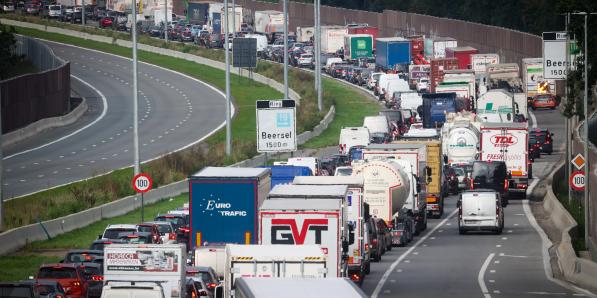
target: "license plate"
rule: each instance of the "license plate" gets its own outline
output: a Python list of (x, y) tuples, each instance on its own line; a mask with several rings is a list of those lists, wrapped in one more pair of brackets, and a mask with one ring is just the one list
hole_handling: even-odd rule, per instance
[(464, 220), (465, 224), (470, 225), (480, 225), (481, 222), (480, 221), (470, 220), (465, 220), (465, 222)]

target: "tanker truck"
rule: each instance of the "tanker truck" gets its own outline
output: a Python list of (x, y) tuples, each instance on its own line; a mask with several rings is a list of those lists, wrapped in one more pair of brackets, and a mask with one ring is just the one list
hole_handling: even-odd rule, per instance
[(471, 113), (457, 114), (447, 116), (447, 121), (442, 130), (442, 154), (447, 161), (447, 164), (456, 164), (471, 163), (475, 160), (478, 153), (479, 135), (479, 131), (480, 123), (476, 121), (475, 115)]

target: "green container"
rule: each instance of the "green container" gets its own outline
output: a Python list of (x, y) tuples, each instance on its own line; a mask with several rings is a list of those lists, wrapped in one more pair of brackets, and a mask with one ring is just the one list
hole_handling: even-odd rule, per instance
[(345, 38), (345, 60), (355, 60), (361, 58), (373, 58), (373, 39), (372, 35), (358, 34), (354, 35), (347, 35)]

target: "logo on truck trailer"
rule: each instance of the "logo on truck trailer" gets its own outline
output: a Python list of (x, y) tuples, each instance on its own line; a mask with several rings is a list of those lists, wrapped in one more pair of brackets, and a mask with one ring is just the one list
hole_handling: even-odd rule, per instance
[[(205, 207), (202, 213), (205, 215), (213, 216), (214, 214), (226, 217), (246, 217), (248, 213), (244, 210), (232, 210), (232, 204), (228, 202), (223, 202), (219, 199), (203, 199), (200, 205), (200, 207), (206, 206)], [(211, 197), (213, 198), (213, 194)]]
[(272, 225), (271, 230), (271, 244), (281, 244), (300, 245), (304, 244), (307, 235), (311, 230), (314, 234), (315, 238), (315, 244), (322, 244), (322, 232), (328, 231), (328, 219), (304, 219), (301, 227), (299, 231), (296, 219), (272, 219), (271, 222)]
[(510, 134), (506, 134), (504, 135), (495, 135), (491, 137), (490, 142), (496, 147), (507, 147), (512, 146), (518, 143), (518, 138), (515, 136)]

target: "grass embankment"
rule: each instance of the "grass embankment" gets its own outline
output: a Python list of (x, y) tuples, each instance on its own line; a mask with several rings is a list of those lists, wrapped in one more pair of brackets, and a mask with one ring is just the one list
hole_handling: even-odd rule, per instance
[[(103, 233), (103, 231), (108, 224), (114, 224), (139, 223), (141, 214), (139, 209), (124, 215), (100, 221), (83, 228), (72, 231), (55, 237), (50, 240), (34, 242), (30, 244), (20, 253), (3, 256), (0, 256), (0, 281), (10, 281), (29, 278), (27, 277), (34, 275), (41, 264), (59, 262), (62, 258), (63, 249), (67, 249), (88, 248), (98, 235)], [(153, 219), (158, 213), (163, 213), (181, 206), (188, 200), (188, 194), (184, 194), (177, 197), (165, 200), (149, 205), (145, 206), (145, 220)]]
[[(282, 94), (264, 85), (233, 75), (231, 90), (237, 110), (232, 129), (234, 150), (232, 158), (227, 158), (224, 154), (224, 143), (225, 133), (221, 131), (207, 140), (207, 146), (197, 146), (188, 150), (170, 155), (143, 166), (143, 171), (151, 174), (157, 187), (183, 178), (207, 165), (225, 165), (255, 155), (255, 124), (254, 101), (258, 99), (282, 99)], [(6, 207), (5, 226), (9, 228), (30, 224), (38, 220), (51, 219), (105, 203), (132, 194), (129, 184), (133, 169), (129, 168), (83, 182), (77, 183), (7, 202)], [(311, 74), (294, 69), (290, 69), (290, 87), (302, 95), (301, 104), (297, 112), (299, 133), (313, 128), (328, 110), (330, 104), (336, 105), (336, 116), (334, 121), (322, 135), (310, 141), (303, 147), (314, 148), (336, 144), (340, 127), (360, 125), (364, 116), (377, 113), (378, 106), (367, 100), (357, 91), (332, 80), (324, 78), (324, 112), (318, 112)], [(171, 57), (140, 51), (138, 55), (140, 60), (179, 71), (207, 82), (224, 90), (224, 75), (223, 71)], [(98, 50), (123, 56), (130, 57), (131, 49), (27, 28), (17, 28), (18, 33), (39, 38), (61, 42)], [(178, 43), (168, 43), (144, 36), (149, 40), (148, 44), (164, 46), (216, 60), (223, 60), (223, 52), (219, 50), (209, 50), (192, 45), (185, 45)], [(92, 33), (100, 32), (104, 35), (112, 35), (116, 38), (126, 39), (131, 37), (127, 34), (93, 28), (89, 28), (32, 18), (38, 23)], [(265, 76), (282, 81), (282, 66), (266, 62), (260, 62), (256, 71)], [(23, 21), (30, 21), (31, 17), (24, 17)]]
[(568, 195), (568, 182), (569, 180), (563, 168), (554, 174), (552, 185), (554, 193), (560, 202), (574, 218), (578, 225), (575, 232), (571, 233), (572, 243), (574, 249), (578, 256), (578, 252), (586, 250), (584, 238), (584, 231), (585, 227), (584, 218), (584, 208), (581, 202), (582, 198), (582, 194), (575, 196), (575, 191), (572, 192), (573, 196), (569, 202)]

